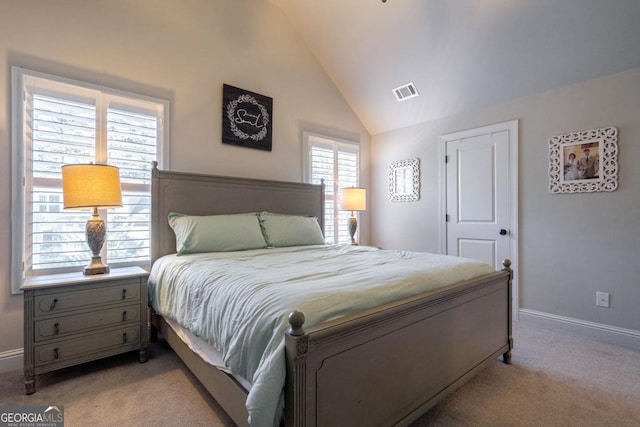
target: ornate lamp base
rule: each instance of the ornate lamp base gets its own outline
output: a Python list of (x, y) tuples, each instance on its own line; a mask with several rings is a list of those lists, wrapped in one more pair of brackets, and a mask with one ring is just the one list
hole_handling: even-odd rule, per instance
[(354, 237), (357, 229), (357, 220), (355, 216), (354, 216), (352, 211), (350, 218), (349, 219), (349, 232), (351, 240), (351, 245), (358, 245), (358, 243), (356, 242)]
[(93, 216), (92, 219), (88, 220), (86, 226), (86, 236), (88, 245), (92, 252), (92, 258), (90, 264), (84, 268), (83, 273), (85, 275), (105, 274), (109, 272), (109, 267), (103, 264), (101, 258), (100, 253), (106, 237), (106, 227), (104, 222), (98, 215), (97, 208), (94, 208)]

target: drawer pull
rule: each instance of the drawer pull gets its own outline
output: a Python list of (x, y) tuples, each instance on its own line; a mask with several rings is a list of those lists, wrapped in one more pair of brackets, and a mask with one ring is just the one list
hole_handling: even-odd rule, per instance
[(57, 322), (53, 325), (54, 329), (54, 335), (57, 335), (59, 332), (59, 323)]
[(123, 343), (127, 343), (127, 334), (126, 332), (122, 334), (122, 341)]
[(126, 289), (122, 289), (122, 300), (126, 299)]
[(53, 310), (55, 307), (58, 301), (58, 299), (56, 298), (54, 298), (50, 306), (50, 310)]
[(125, 320), (126, 322), (127, 312), (125, 309), (122, 313), (122, 319), (123, 323)]
[(54, 355), (54, 359), (58, 359), (59, 357), (58, 348), (54, 348), (53, 351)]

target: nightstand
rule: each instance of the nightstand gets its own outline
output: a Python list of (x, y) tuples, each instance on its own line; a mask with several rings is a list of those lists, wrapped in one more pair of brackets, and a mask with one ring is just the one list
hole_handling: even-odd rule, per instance
[(85, 276), (81, 273), (58, 274), (34, 277), (26, 280), (21, 288), (24, 292), (24, 371), (26, 394), (35, 393), (35, 375), (125, 352), (139, 350), (139, 362), (146, 362), (147, 333), (147, 283), (148, 273), (140, 267), (113, 268), (108, 274)]

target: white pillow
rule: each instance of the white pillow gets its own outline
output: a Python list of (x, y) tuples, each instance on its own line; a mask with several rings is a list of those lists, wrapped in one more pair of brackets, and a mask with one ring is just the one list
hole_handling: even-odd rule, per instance
[(314, 245), (321, 245), (325, 244), (323, 233), (316, 217), (299, 215), (286, 215), (263, 212), (259, 214), (260, 223), (266, 241), (269, 246), (280, 247)]
[(176, 236), (176, 250), (179, 255), (204, 252), (222, 252), (264, 248), (267, 246), (262, 233), (257, 213), (202, 216), (194, 216), (175, 213), (169, 213), (168, 221)]

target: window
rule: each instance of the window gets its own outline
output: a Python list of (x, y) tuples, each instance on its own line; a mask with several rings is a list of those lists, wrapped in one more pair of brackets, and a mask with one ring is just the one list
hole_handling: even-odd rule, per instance
[(357, 143), (346, 141), (311, 133), (305, 132), (303, 136), (306, 156), (304, 162), (305, 176), (309, 183), (318, 184), (324, 179), (325, 189), (325, 222), (324, 229), (326, 243), (347, 243), (351, 241), (348, 230), (348, 220), (350, 212), (340, 211), (337, 198), (339, 188), (345, 187), (358, 186), (359, 176), (359, 147)]
[(12, 285), (15, 292), (25, 278), (44, 274), (79, 271), (90, 262), (91, 253), (86, 243), (85, 224), (92, 211), (64, 211), (63, 206), (61, 168), (63, 164), (96, 163), (108, 164), (119, 167), (123, 199), (123, 208), (99, 211), (107, 226), (107, 239), (101, 255), (105, 263), (113, 267), (129, 265), (148, 266), (150, 258), (150, 197), (151, 161), (158, 161), (163, 168), (163, 140), (167, 132), (168, 102), (13, 67), (12, 128), (12, 177), (13, 183), (12, 218), (17, 219), (12, 226)]

